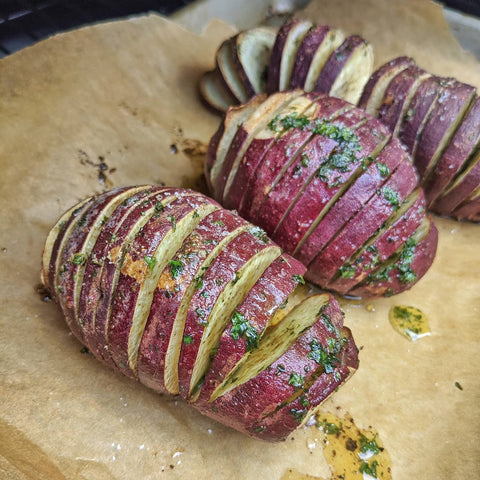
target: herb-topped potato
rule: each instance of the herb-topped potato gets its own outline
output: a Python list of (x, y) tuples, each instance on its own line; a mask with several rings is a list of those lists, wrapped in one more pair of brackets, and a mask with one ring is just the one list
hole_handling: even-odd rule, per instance
[(148, 186), (115, 189), (82, 202), (65, 213), (48, 234), (43, 256), (42, 281), (62, 310), (69, 326), (77, 338), (103, 363), (161, 393), (178, 394), (203, 413), (249, 435), (271, 441), (283, 440), (312, 414), (316, 407), (358, 368), (358, 352), (350, 332), (343, 324), (343, 314), (336, 300), (329, 294), (308, 295), (303, 287), (305, 267), (274, 244), (263, 231), (201, 194), (188, 190)]
[(379, 68), (371, 77), (360, 100), (359, 105), (384, 123), (394, 135), (398, 137), (406, 149), (411, 155), (425, 193), (428, 208), (434, 212), (459, 219), (478, 221), (480, 214), (478, 206), (478, 192), (480, 188), (480, 101), (474, 87), (453, 79), (432, 75), (417, 66), (411, 58), (399, 57)]
[(240, 215), (258, 225), (287, 252), (308, 267), (306, 278), (321, 287), (349, 295), (374, 296), (396, 294), (413, 286), (429, 268), (436, 252), (437, 230), (427, 215), (424, 194), (418, 186), (418, 177), (409, 156), (387, 127), (367, 113), (340, 99), (318, 94), (296, 91), (278, 93), (266, 98), (254, 97), (258, 107), (253, 110), (251, 101), (245, 108), (248, 114), (241, 116), (242, 107), (237, 107), (225, 117), (235, 114), (243, 120), (230, 124), (222, 123), (209, 146), (206, 164), (206, 176), (215, 198), (229, 208), (237, 209)]

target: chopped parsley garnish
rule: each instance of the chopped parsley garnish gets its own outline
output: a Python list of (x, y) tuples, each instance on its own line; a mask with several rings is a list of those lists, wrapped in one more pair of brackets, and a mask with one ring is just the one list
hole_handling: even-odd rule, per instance
[(356, 268), (352, 265), (342, 265), (344, 266), (340, 267), (339, 271), (341, 278), (347, 278), (345, 279), (353, 278), (355, 274), (356, 270)]
[(174, 216), (173, 215), (169, 215), (168, 217), (167, 215), (167, 219), (171, 222), (173, 231), (177, 230), (176, 229), (176, 220)]
[(292, 278), (293, 282), (298, 285), (299, 284), (305, 285), (305, 281), (303, 276), (301, 275), (293, 275)]
[(80, 253), (77, 253), (73, 255), (71, 262), (72, 263), (76, 265), (84, 265), (86, 262), (86, 258), (84, 254)]
[(377, 442), (376, 441), (376, 434), (375, 437), (371, 440), (370, 440), (362, 434), (361, 433), (360, 440), (360, 449), (361, 453), (371, 456), (375, 455), (383, 451), (383, 448), (378, 446)]
[(339, 365), (340, 361), (337, 355), (340, 352), (344, 342), (335, 340), (335, 339), (330, 337), (327, 341), (329, 346), (326, 349), (315, 337), (309, 345), (311, 350), (308, 354), (308, 358), (314, 360), (318, 365), (323, 366), (325, 373), (331, 373), (334, 371), (335, 367)]
[(376, 161), (376, 166), (381, 176), (384, 178), (388, 177), (390, 174), (390, 170), (388, 166), (384, 163)]
[(323, 431), (328, 434), (336, 434), (340, 433), (342, 427), (341, 425), (339, 426), (332, 422), (328, 422), (324, 420), (317, 423), (317, 427), (322, 428)]
[(304, 419), (306, 415), (308, 410), (306, 409), (299, 409), (293, 408), (289, 410), (289, 412), (295, 419), (298, 423), (301, 423)]
[(169, 263), (171, 274), (174, 279), (177, 279), (183, 272), (184, 266), (182, 262), (177, 260), (170, 260)]
[(378, 478), (376, 469), (378, 465), (378, 461), (374, 460), (370, 465), (368, 462), (363, 462), (360, 466), (359, 471), (368, 475), (369, 475), (374, 478)]
[(156, 263), (156, 258), (151, 256), (146, 256), (145, 255), (144, 260), (148, 267), (150, 271), (153, 271), (154, 267)]
[(399, 194), (389, 186), (385, 186), (382, 190), (383, 195), (386, 200), (394, 207), (394, 211), (398, 209), (400, 204)]
[(183, 339), (183, 343), (186, 345), (192, 344), (193, 342), (193, 337), (194, 336), (186, 334), (188, 335), (184, 335)]
[(295, 112), (291, 114), (284, 117), (277, 116), (268, 124), (268, 128), (273, 132), (278, 133), (284, 130), (288, 130), (294, 128), (299, 128), (303, 130), (309, 126), (310, 126), (310, 120), (305, 116), (298, 116), (298, 113)]
[(288, 384), (296, 388), (300, 388), (303, 384), (305, 380), (305, 376), (299, 375), (298, 373), (292, 372), (291, 372)]
[(232, 325), (231, 330), (231, 336), (235, 342), (241, 337), (246, 340), (246, 350), (250, 351), (258, 347), (259, 336), (256, 330), (242, 314), (236, 310), (233, 315), (231, 321)]
[(417, 276), (411, 267), (413, 261), (416, 248), (417, 244), (415, 240), (411, 236), (405, 243), (398, 264), (398, 268), (399, 272), (398, 277), (401, 283), (410, 283), (416, 280)]

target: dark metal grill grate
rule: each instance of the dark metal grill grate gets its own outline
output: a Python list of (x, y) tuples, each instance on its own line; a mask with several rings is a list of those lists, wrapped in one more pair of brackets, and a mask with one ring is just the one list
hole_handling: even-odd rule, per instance
[(0, 58), (32, 44), (55, 33), (78, 27), (90, 23), (154, 11), (164, 15), (168, 15), (192, 2), (193, 0), (87, 0), (0, 0)]
[[(193, 0), (53, 0), (0, 0), (0, 58), (36, 42), (53, 34), (94, 22), (154, 11), (164, 15), (168, 15), (194, 1)], [(442, 0), (444, 5), (475, 15), (480, 16), (480, 0)]]

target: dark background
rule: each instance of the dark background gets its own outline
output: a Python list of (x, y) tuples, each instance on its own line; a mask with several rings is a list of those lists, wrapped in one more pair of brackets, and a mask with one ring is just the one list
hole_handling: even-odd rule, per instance
[[(154, 11), (164, 15), (168, 15), (194, 1), (192, 0), (51, 0), (0, 0), (0, 58), (5, 56), (60, 31), (67, 30), (97, 21), (120, 18), (126, 16)], [(463, 12), (475, 15), (480, 17), (480, 0), (445, 0), (440, 3)]]

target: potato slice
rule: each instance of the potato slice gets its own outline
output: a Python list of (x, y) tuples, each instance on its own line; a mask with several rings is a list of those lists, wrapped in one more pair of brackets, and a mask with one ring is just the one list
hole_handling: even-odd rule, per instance
[(354, 254), (377, 230), (402, 204), (409, 194), (414, 190), (418, 183), (418, 179), (414, 167), (410, 162), (403, 161), (380, 189), (376, 192), (353, 218), (339, 231), (333, 237), (319, 252), (310, 264), (308, 278), (318, 285), (326, 285), (344, 264), (345, 260)]
[(462, 220), (468, 220), (474, 222), (480, 222), (480, 188), (477, 188), (470, 197), (461, 204), (452, 212), (452, 216), (457, 219)]
[(267, 92), (270, 94), (287, 89), (290, 83), (290, 79), (297, 53), (303, 39), (311, 27), (313, 26), (311, 22), (304, 20), (295, 20), (285, 23), (279, 30), (271, 54), (268, 75)]
[(389, 83), (378, 111), (377, 118), (388, 127), (394, 136), (397, 136), (402, 121), (407, 112), (408, 106), (420, 85), (432, 75), (415, 65), (407, 68), (396, 75)]
[(435, 226), (429, 217), (425, 217), (420, 226), (416, 231), (404, 244), (391, 259), (382, 264), (359, 285), (349, 292), (349, 295), (364, 297), (390, 296), (399, 293), (412, 287), (426, 272), (433, 262), (436, 250), (438, 239), (438, 232)]
[(215, 389), (210, 398), (210, 403), (224, 396), (239, 386), (254, 378), (270, 366), (286, 352), (296, 341), (298, 337), (312, 327), (330, 301), (330, 296), (325, 294), (309, 297), (298, 305), (280, 322), (274, 327), (265, 333), (257, 348), (245, 355), (229, 373), (221, 384)]
[[(321, 96), (298, 118), (304, 120), (308, 126), (304, 128), (295, 128), (279, 136), (263, 158), (252, 179), (244, 196), (244, 200), (239, 207), (240, 214), (256, 223), (260, 222), (270, 236), (273, 232), (284, 211), (279, 203), (273, 202), (277, 214), (274, 215), (269, 202), (278, 190), (282, 199), (284, 199), (294, 192), (294, 188), (286, 187), (277, 188), (277, 184), (284, 178), (290, 179), (294, 182), (301, 182), (304, 175), (309, 175), (306, 170), (314, 168), (314, 160), (302, 169), (302, 175), (298, 175), (299, 172), (295, 170), (304, 149), (314, 136), (312, 132), (315, 121), (331, 121), (344, 114), (353, 107), (338, 99)], [(326, 141), (324, 147), (325, 152), (329, 152), (329, 147), (334, 148), (336, 142), (330, 142)]]
[(246, 30), (237, 35), (234, 45), (234, 59), (239, 77), (246, 87), (249, 97), (259, 93), (266, 92), (266, 85), (271, 52), (276, 38), (276, 30), (269, 27), (259, 27)]
[(435, 202), (432, 207), (432, 210), (443, 215), (449, 215), (472, 195), (480, 184), (480, 146), (478, 146), (476, 151), (468, 162), (464, 170), (456, 178), (452, 184)]
[[(470, 168), (470, 166), (478, 162), (480, 146), (480, 98), (477, 98), (452, 138), (448, 146), (433, 169), (431, 175), (424, 181), (423, 185), (429, 206), (436, 212), (436, 201), (438, 197), (440, 202), (445, 201), (447, 206), (449, 202), (449, 199), (440, 200), (443, 196), (449, 195), (459, 183), (456, 179), (458, 174)], [(449, 208), (438, 209), (438, 213), (448, 214)]]
[(227, 248), (230, 242), (251, 227), (247, 222), (229, 211), (222, 209), (213, 212), (204, 218), (195, 229), (185, 240), (162, 273), (157, 284), (147, 322), (141, 341), (137, 365), (138, 378), (142, 383), (159, 392), (166, 392), (164, 379), (165, 375), (165, 363), (177, 364), (182, 341), (186, 341), (183, 336), (184, 322), (187, 308), (195, 292), (201, 284), (204, 272), (223, 249)]
[(216, 53), (216, 66), (224, 81), (232, 93), (240, 103), (244, 103), (249, 99), (249, 95), (246, 89), (238, 75), (234, 61), (233, 44), (235, 40), (235, 36), (224, 41)]
[(208, 318), (208, 322), (205, 327), (196, 358), (190, 381), (189, 396), (192, 391), (205, 376), (210, 365), (212, 356), (218, 347), (221, 335), (227, 326), (235, 311), (264, 272), (273, 261), (281, 255), (281, 248), (274, 246), (270, 246), (251, 258), (238, 272), (235, 281), (230, 282), (220, 294)]
[(326, 288), (344, 295), (367, 277), (380, 263), (384, 262), (398, 250), (420, 225), (425, 215), (425, 199), (422, 190), (418, 188), (405, 199), (399, 209), (392, 214), (367, 242), (362, 245), (351, 257), (347, 259), (327, 285)]
[[(229, 207), (224, 203), (227, 198), (239, 164), (252, 140), (264, 131), (265, 127), (285, 109), (285, 107), (298, 97), (300, 97), (302, 92), (301, 91), (290, 92), (286, 95), (272, 95), (265, 100), (243, 123), (238, 129), (231, 143), (215, 182), (213, 183), (215, 198), (221, 200), (221, 203), (227, 208)], [(303, 105), (312, 103), (302, 97)], [(270, 131), (267, 138), (272, 138), (272, 132)]]
[(391, 80), (398, 74), (407, 68), (415, 65), (413, 58), (405, 57), (398, 57), (381, 66), (373, 73), (365, 86), (361, 97), (357, 105), (368, 113), (376, 117), (380, 106), (384, 97), (387, 88)]
[(63, 214), (57, 221), (53, 228), (49, 231), (42, 254), (42, 260), (41, 281), (46, 288), (50, 291), (52, 296), (55, 296), (55, 289), (54, 284), (56, 276), (57, 259), (61, 251), (60, 244), (68, 238), (68, 233), (67, 231), (69, 227), (74, 228), (73, 222), (76, 217), (82, 214), (82, 209), (87, 208), (85, 203), (93, 201), (91, 196), (85, 200), (81, 201)]
[(325, 92), (332, 96), (342, 98), (347, 101), (356, 104), (360, 98), (363, 88), (371, 75), (373, 70), (373, 50), (370, 44), (366, 42), (363, 38), (357, 35), (354, 35), (349, 37), (330, 55), (321, 71), (314, 86), (314, 90), (318, 92)]
[(418, 143), (424, 128), (429, 119), (435, 105), (443, 89), (441, 85), (443, 81), (438, 77), (433, 76), (425, 79), (419, 86), (407, 107), (405, 114), (401, 120), (398, 132), (398, 137), (405, 147), (407, 152), (411, 155), (415, 155), (417, 149)]
[[(241, 304), (235, 310), (227, 326), (221, 335), (216, 353), (204, 378), (194, 387), (190, 398), (190, 402), (207, 402), (215, 388), (220, 384), (228, 373), (238, 362), (242, 357), (257, 346), (267, 328), (274, 322), (280, 321), (299, 301), (299, 296), (293, 292), (298, 288), (299, 279), (303, 278), (306, 268), (294, 259), (286, 260), (282, 255), (274, 260), (250, 290)], [(276, 281), (272, 282), (273, 277)]]
[(325, 25), (317, 25), (319, 26), (314, 26), (308, 31), (299, 48), (295, 60), (289, 86), (290, 89), (300, 88), (305, 90), (305, 82), (314, 57), (316, 53), (320, 48), (327, 49), (327, 43), (332, 44), (331, 39), (328, 43), (327, 38), (335, 34), (329, 26)]
[(426, 180), (435, 167), (438, 160), (443, 152), (448, 146), (455, 132), (464, 118), (475, 97), (475, 88), (469, 85), (453, 80), (445, 80), (446, 84), (442, 93), (438, 99), (426, 124), (421, 134), (414, 158), (414, 163), (420, 176), (422, 183)]
[(209, 71), (202, 75), (199, 85), (200, 93), (202, 98), (207, 105), (216, 111), (221, 112), (225, 112), (231, 105), (235, 105), (237, 103), (237, 99), (233, 97), (230, 91), (225, 88), (223, 83), (216, 70)]
[(230, 107), (227, 112), (217, 131), (210, 142), (207, 152), (205, 169), (205, 173), (210, 190), (214, 193), (214, 185), (216, 184), (218, 175), (222, 171), (226, 156), (233, 140), (237, 134), (238, 128), (253, 114), (266, 98), (265, 96), (257, 96), (245, 104), (238, 107)]
[(128, 376), (135, 378), (137, 357), (140, 343), (151, 306), (153, 295), (161, 273), (185, 239), (205, 216), (220, 207), (203, 196), (184, 196), (168, 204), (163, 211), (159, 212), (146, 223), (141, 232), (133, 241), (123, 260), (117, 285), (112, 302), (110, 321), (108, 327), (108, 343), (110, 353), (118, 369)]

